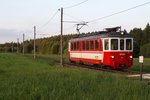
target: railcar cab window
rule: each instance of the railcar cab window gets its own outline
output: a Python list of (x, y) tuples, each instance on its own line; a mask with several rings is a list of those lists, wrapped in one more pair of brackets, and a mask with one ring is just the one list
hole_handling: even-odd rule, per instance
[(92, 41), (94, 40), (90, 41), (90, 50), (94, 50), (94, 41)]
[(124, 39), (120, 39), (120, 50), (124, 50)]
[(89, 50), (89, 41), (86, 41), (86, 50)]
[(126, 39), (126, 50), (132, 50), (132, 40), (130, 39)]
[(71, 43), (71, 50), (73, 50), (73, 43)]
[(76, 50), (76, 46), (77, 48), (76, 43), (76, 42), (74, 42), (74, 50)]
[(111, 50), (118, 50), (118, 39), (111, 39)]
[(105, 39), (104, 42), (104, 46), (105, 50), (109, 50), (109, 43), (108, 39)]
[(83, 41), (82, 44), (82, 50), (85, 50), (85, 41)]
[(95, 50), (99, 50), (99, 40), (95, 40)]
[(79, 42), (77, 42), (77, 50), (79, 50)]

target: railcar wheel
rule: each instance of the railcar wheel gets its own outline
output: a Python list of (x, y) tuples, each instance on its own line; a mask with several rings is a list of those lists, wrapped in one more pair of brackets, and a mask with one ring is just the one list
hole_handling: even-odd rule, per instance
[(104, 68), (104, 64), (102, 62), (100, 65), (101, 68)]
[(105, 66), (102, 64), (94, 64), (92, 65), (100, 68), (103, 68)]
[(74, 61), (70, 60), (69, 61), (70, 63), (74, 63)]
[(83, 65), (83, 62), (80, 60), (79, 64)]

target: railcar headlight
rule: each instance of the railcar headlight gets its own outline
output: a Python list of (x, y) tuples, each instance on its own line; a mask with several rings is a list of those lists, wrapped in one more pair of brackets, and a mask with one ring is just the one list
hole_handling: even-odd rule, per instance
[(121, 32), (121, 35), (124, 35), (124, 32)]
[(112, 59), (114, 59), (114, 56), (111, 56)]
[(133, 57), (134, 56), (130, 56), (131, 60)]

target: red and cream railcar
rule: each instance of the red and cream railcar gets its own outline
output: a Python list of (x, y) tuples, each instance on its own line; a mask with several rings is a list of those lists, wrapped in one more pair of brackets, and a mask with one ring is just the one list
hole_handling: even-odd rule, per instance
[(133, 63), (133, 38), (130, 34), (126, 33), (119, 31), (121, 32), (101, 32), (97, 33), (89, 34), (82, 35), (76, 38), (69, 40), (69, 60), (72, 62), (82, 62), (96, 64), (107, 66), (111, 66), (116, 69), (125, 69), (131, 67)]

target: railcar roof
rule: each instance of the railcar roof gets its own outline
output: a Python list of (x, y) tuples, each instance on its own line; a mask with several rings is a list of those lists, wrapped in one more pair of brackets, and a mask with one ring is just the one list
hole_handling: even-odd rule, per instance
[(87, 34), (81, 35), (78, 36), (78, 37), (70, 39), (69, 41), (72, 42), (73, 41), (77, 41), (86, 40), (93, 39), (106, 38), (113, 37), (126, 38), (134, 38), (129, 34), (127, 33), (121, 34), (121, 32), (104, 32), (106, 31), (102, 32), (90, 33)]

